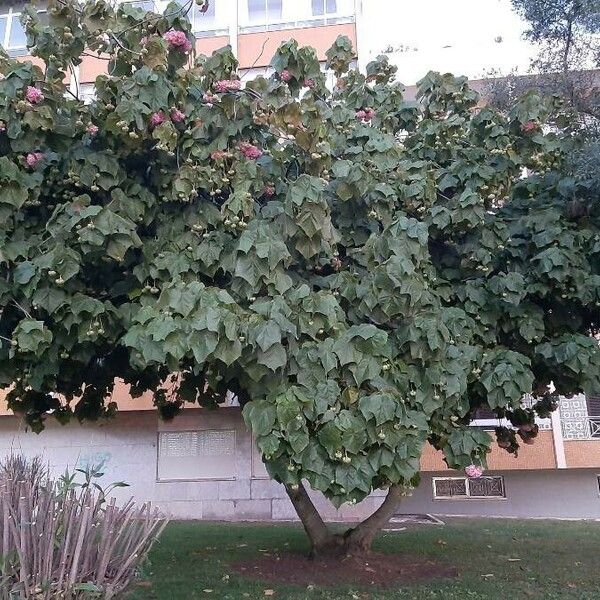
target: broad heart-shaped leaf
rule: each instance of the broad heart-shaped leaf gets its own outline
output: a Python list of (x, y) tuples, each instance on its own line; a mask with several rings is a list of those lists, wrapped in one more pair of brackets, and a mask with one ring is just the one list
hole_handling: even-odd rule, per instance
[(281, 330), (278, 324), (274, 320), (270, 320), (265, 323), (257, 327), (253, 334), (254, 339), (261, 350), (265, 352), (274, 345), (281, 341)]
[(14, 334), (18, 345), (19, 350), (31, 352), (39, 356), (49, 345), (52, 341), (52, 332), (45, 327), (43, 321), (36, 320), (27, 318), (22, 320), (17, 327)]
[(14, 271), (14, 279), (17, 284), (23, 285), (28, 283), (32, 279), (36, 272), (34, 264), (30, 261), (25, 261), (17, 266)]
[(249, 426), (255, 436), (265, 436), (273, 431), (277, 417), (277, 409), (273, 404), (264, 400), (250, 403), (245, 406), (243, 410), (243, 415), (246, 422)]
[(380, 425), (386, 422), (393, 420), (396, 413), (397, 401), (391, 394), (372, 394), (371, 395), (362, 397), (359, 402), (359, 407), (366, 420), (374, 419), (376, 425)]

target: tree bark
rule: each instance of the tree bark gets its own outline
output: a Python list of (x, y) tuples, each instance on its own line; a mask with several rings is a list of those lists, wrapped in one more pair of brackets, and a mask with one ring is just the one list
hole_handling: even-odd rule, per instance
[(363, 554), (367, 553), (371, 550), (372, 542), (379, 531), (387, 524), (394, 513), (401, 499), (404, 488), (399, 485), (392, 485), (389, 489), (388, 493), (384, 501), (377, 510), (353, 529), (349, 530), (345, 535), (347, 554)]
[(329, 549), (333, 550), (337, 544), (337, 536), (330, 532), (317, 510), (309, 496), (304, 486), (300, 483), (296, 488), (289, 485), (285, 486), (286, 491), (300, 519), (311, 544), (311, 558), (320, 554), (327, 553)]
[(340, 557), (361, 556), (369, 553), (374, 539), (377, 534), (393, 515), (402, 496), (404, 488), (398, 485), (391, 486), (383, 503), (373, 514), (353, 528), (342, 534), (335, 534), (330, 531), (322, 519), (303, 485), (301, 483), (296, 489), (286, 485), (286, 491), (302, 523), (311, 543), (310, 558), (316, 558), (320, 556), (333, 556)]

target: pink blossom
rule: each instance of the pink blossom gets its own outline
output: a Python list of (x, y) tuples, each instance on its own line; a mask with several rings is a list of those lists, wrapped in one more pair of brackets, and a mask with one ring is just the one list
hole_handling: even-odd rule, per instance
[(207, 93), (203, 95), (202, 100), (205, 103), (209, 106), (212, 106), (216, 101), (217, 103), (218, 99), (216, 96)]
[(356, 118), (365, 122), (368, 121), (372, 120), (375, 115), (375, 110), (371, 108), (367, 108), (359, 110), (356, 113)]
[(149, 36), (143, 36), (140, 40), (140, 45), (144, 46), (148, 43), (150, 39)]
[(156, 127), (165, 122), (166, 118), (164, 112), (160, 111), (153, 113), (150, 118), (150, 123), (152, 127)]
[(483, 467), (472, 464), (472, 465), (467, 466), (465, 469), (465, 474), (470, 478), (476, 478), (481, 477), (484, 471)]
[(188, 39), (185, 32), (171, 29), (163, 35), (163, 39), (169, 44), (170, 48), (181, 52), (185, 53), (189, 52), (192, 48), (192, 44)]
[(268, 197), (274, 196), (275, 192), (275, 188), (273, 185), (269, 184), (265, 186), (263, 190), (263, 194)]
[(216, 92), (223, 93), (231, 91), (235, 91), (239, 90), (241, 86), (241, 82), (238, 80), (233, 80), (220, 80), (214, 83), (213, 87)]
[(210, 156), (212, 160), (218, 160), (226, 158), (229, 156), (229, 152), (222, 150), (217, 150), (212, 152)]
[(186, 117), (185, 113), (178, 109), (175, 108), (171, 110), (170, 117), (173, 122), (178, 123), (184, 121)]
[(289, 70), (285, 69), (280, 73), (280, 77), (282, 81), (287, 82), (291, 81), (293, 79), (293, 75), (292, 74)]
[(314, 88), (316, 84), (314, 80), (315, 79), (308, 78), (304, 80), (304, 86), (310, 89), (312, 89)]
[(0, 132), (2, 132), (6, 131), (6, 123), (4, 121), (0, 121)]
[(26, 163), (30, 168), (34, 168), (43, 158), (44, 154), (40, 152), (34, 152), (32, 153), (28, 153), (26, 157)]
[(98, 133), (99, 128), (95, 124), (91, 124), (91, 123), (87, 126), (86, 131), (89, 135), (94, 136)]
[(238, 146), (240, 151), (246, 158), (254, 160), (259, 158), (263, 153), (261, 149), (254, 145), (250, 143), (246, 142), (241, 142)]
[(26, 95), (25, 93), (26, 100), (32, 104), (37, 104), (44, 100), (44, 97), (41, 91), (35, 87), (29, 85), (26, 89)]
[(521, 130), (526, 133), (528, 133), (537, 129), (538, 125), (535, 121), (531, 120), (521, 125)]

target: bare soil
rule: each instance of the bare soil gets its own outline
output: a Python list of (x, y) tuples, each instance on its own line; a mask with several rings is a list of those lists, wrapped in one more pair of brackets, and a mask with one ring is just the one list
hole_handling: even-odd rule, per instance
[(439, 563), (425, 558), (406, 555), (372, 553), (368, 557), (328, 558), (309, 559), (303, 556), (291, 554), (257, 556), (253, 559), (231, 564), (232, 570), (247, 577), (270, 583), (299, 585), (338, 586), (342, 583), (352, 586), (375, 586), (381, 588), (439, 578), (455, 578), (459, 574), (455, 567)]

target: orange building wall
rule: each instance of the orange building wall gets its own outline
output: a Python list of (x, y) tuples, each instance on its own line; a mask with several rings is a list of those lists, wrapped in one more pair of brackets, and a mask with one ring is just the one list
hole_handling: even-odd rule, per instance
[(574, 441), (564, 441), (566, 463), (569, 468), (600, 468), (600, 440), (578, 440)]
[(241, 68), (248, 68), (252, 66), (261, 67), (267, 66), (279, 46), (284, 42), (291, 39), (297, 39), (299, 46), (311, 46), (315, 48), (319, 60), (325, 60), (325, 53), (339, 35), (344, 35), (349, 37), (354, 48), (356, 48), (356, 28), (354, 23), (317, 27), (312, 27), (264, 32), (240, 34), (238, 40), (238, 58)]
[[(554, 449), (552, 431), (542, 431), (536, 439), (533, 445), (522, 445), (517, 458), (494, 444), (490, 453), (487, 458), (489, 470), (497, 471), (510, 470), (553, 469), (557, 467)], [(443, 460), (443, 453), (436, 450), (431, 446), (427, 444), (421, 459), (421, 470), (427, 472), (450, 471)]]

